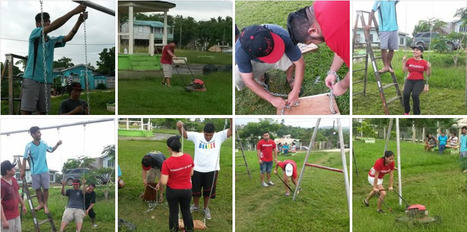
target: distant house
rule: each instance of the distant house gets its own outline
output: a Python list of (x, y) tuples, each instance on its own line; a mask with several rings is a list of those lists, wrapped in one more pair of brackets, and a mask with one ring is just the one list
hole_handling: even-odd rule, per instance
[[(78, 82), (82, 84), (83, 89), (86, 89), (86, 67), (83, 63), (69, 68), (61, 69), (53, 69), (53, 75), (54, 79), (59, 77), (62, 84), (62, 86), (66, 86), (69, 81), (74, 82)], [(94, 68), (88, 66), (88, 73), (89, 89), (91, 90), (96, 89), (97, 86), (102, 83), (102, 84), (106, 85), (107, 88), (111, 88), (115, 87), (115, 77), (107, 77), (100, 75), (96, 73)], [(113, 79), (109, 84), (108, 78)]]
[[(151, 34), (153, 34), (153, 38), (156, 44), (162, 44), (163, 37), (164, 23), (157, 21), (150, 21), (134, 20), (133, 23), (134, 27), (133, 32), (134, 36), (135, 44), (142, 43), (147, 45)], [(174, 27), (170, 26), (167, 26), (167, 37), (168, 41), (173, 40), (174, 36)], [(121, 32), (124, 33), (129, 33), (128, 21), (122, 25)], [(129, 39), (129, 35), (122, 35), (121, 38), (124, 39)]]
[(92, 168), (96, 169), (105, 168), (115, 168), (115, 160), (114, 156), (110, 156), (109, 154), (105, 154), (100, 157), (96, 158), (94, 158), (94, 162), (91, 164)]
[[(20, 188), (22, 184), (22, 180), (20, 177), (20, 165), (22, 161), (22, 156), (21, 155), (18, 155), (14, 156), (15, 161), (16, 159), (17, 164), (15, 167), (16, 172), (15, 175), (16, 180), (17, 178), (18, 183), (20, 186)], [(50, 183), (58, 183), (57, 176), (58, 171), (56, 170), (49, 169), (49, 173)], [(27, 183), (32, 183), (31, 172), (29, 165), (29, 164), (26, 165), (25, 176)], [(21, 162), (18, 161), (20, 161), (21, 159)]]
[(445, 29), (446, 33), (450, 34), (450, 33), (454, 32), (467, 33), (467, 25), (463, 25), (462, 26), (463, 22), (462, 20), (455, 20), (457, 21), (449, 22), (448, 22)]
[[(358, 28), (357, 31), (355, 40), (356, 46), (357, 47), (362, 47), (366, 46), (365, 43), (365, 41), (364, 32), (362, 28)], [(399, 46), (402, 47), (407, 47), (411, 45), (409, 43), (408, 45), (407, 39), (409, 35), (408, 33), (398, 31), (399, 41)], [(370, 33), (370, 39), (372, 42), (372, 44), (379, 43), (379, 38), (376, 32), (376, 30), (371, 30)]]

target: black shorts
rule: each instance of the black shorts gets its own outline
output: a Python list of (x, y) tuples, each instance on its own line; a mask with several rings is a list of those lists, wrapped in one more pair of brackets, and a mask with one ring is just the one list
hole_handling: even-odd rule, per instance
[[(208, 198), (209, 194), (211, 198), (214, 199), (216, 195), (216, 185), (218, 176), (218, 172), (216, 171), (204, 173), (195, 171), (192, 177), (192, 196), (197, 197), (197, 196), (201, 196), (201, 191), (203, 191), (203, 196)], [(214, 182), (214, 186), (212, 182), (212, 180), (213, 182), (214, 172), (216, 176)], [(211, 194), (211, 189), (212, 185), (213, 187), (212, 193)]]
[(96, 215), (93, 209), (93, 207), (89, 212), (88, 216), (93, 219), (97, 216)]

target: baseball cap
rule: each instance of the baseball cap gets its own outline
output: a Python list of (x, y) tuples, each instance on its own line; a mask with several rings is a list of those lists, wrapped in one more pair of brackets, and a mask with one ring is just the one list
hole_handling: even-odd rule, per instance
[(285, 167), (286, 176), (292, 176), (293, 172), (293, 165), (289, 163), (289, 165), (288, 163)]
[(412, 49), (416, 49), (415, 48), (421, 51), (422, 53), (424, 51), (424, 47), (420, 45), (415, 45), (411, 46)]
[(9, 160), (8, 160), (1, 162), (1, 176), (6, 175), (6, 172), (16, 166), (16, 162), (11, 163)]
[(152, 161), (152, 157), (149, 155), (145, 155), (143, 158), (141, 164), (142, 162), (142, 169), (147, 171), (148, 170), (152, 169), (151, 168)]
[(284, 42), (281, 37), (267, 29), (265, 26), (254, 25), (243, 29), (239, 39), (241, 43), (242, 49), (251, 57), (267, 63), (275, 63), (280, 60), (283, 55), (285, 50), (285, 46)]
[(77, 185), (81, 184), (80, 180), (77, 178), (76, 177), (73, 181), (73, 185)]
[(78, 82), (72, 82), (70, 86), (71, 90), (78, 90), (82, 91), (83, 90), (81, 84)]

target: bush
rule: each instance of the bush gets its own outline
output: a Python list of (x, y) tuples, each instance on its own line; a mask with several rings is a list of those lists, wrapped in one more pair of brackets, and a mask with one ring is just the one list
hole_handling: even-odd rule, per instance
[(96, 89), (100, 89), (103, 90), (107, 89), (107, 88), (106, 84), (102, 83), (99, 83), (96, 88)]

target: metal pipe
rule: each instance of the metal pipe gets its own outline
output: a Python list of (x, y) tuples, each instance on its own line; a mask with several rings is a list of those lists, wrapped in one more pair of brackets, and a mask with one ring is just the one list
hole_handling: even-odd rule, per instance
[(388, 129), (386, 136), (385, 148), (384, 149), (383, 156), (386, 151), (387, 151), (388, 143), (390, 139), (392, 129), (393, 125), (393, 118), (390, 118)]
[[(101, 119), (90, 121), (86, 121), (74, 123), (64, 124), (56, 126), (53, 126), (41, 127), (40, 130), (54, 129), (57, 128), (68, 127), (80, 125), (85, 125), (94, 123), (98, 123), (110, 121), (112, 121), (115, 119), (109, 118), (107, 119)], [(6, 135), (8, 136), (12, 134), (23, 133), (29, 133), (29, 129), (25, 129), (27, 130), (21, 130), (6, 132), (1, 133), (0, 135)]]
[(315, 164), (307, 163), (304, 165), (308, 166), (318, 168), (332, 171), (337, 172), (343, 173), (343, 170), (335, 168), (328, 167)]
[(115, 16), (115, 11), (106, 7), (100, 5), (92, 2), (90, 1), (85, 1), (73, 0), (73, 2), (75, 2), (79, 4), (83, 4), (86, 5), (86, 6), (102, 12), (110, 15)]
[(344, 183), (345, 183), (347, 199), (348, 203), (349, 215), (351, 215), (351, 200), (349, 183), (348, 172), (347, 167), (345, 154), (345, 150), (344, 149), (345, 145), (343, 137), (343, 133), (342, 128), (341, 121), (339, 118), (337, 119), (339, 138), (340, 148), (341, 152), (343, 169), (344, 177)]
[(319, 126), (321, 118), (318, 118), (314, 129), (312, 137), (310, 141), (309, 148), (306, 155), (302, 168), (300, 174), (298, 182), (294, 192), (293, 199), (294, 201), (296, 198), (296, 197), (303, 175), (305, 168), (305, 166), (308, 160), (310, 153), (312, 149), (312, 146), (315, 140), (317, 133), (318, 129), (319, 131)]
[(402, 189), (401, 172), (401, 168), (400, 149), (400, 135), (399, 120), (400, 119), (396, 118), (396, 130), (397, 148), (397, 153), (398, 171), (398, 184), (400, 196), (399, 203), (400, 207), (402, 204)]

